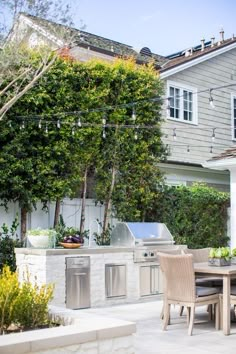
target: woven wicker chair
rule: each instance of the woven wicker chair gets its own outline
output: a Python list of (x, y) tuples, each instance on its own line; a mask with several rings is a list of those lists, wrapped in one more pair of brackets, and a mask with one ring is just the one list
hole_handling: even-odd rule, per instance
[(164, 297), (164, 312), (163, 329), (166, 331), (170, 316), (170, 308), (171, 304), (175, 304), (186, 307), (188, 311), (188, 321), (189, 325), (187, 334), (192, 335), (195, 313), (195, 309), (197, 306), (210, 305), (216, 305), (215, 314), (215, 325), (216, 329), (219, 329), (219, 295), (216, 288), (200, 287), (196, 287), (195, 282), (195, 277), (193, 265), (193, 256), (189, 254), (179, 255), (173, 255), (161, 253), (158, 253), (161, 269), (163, 272), (165, 280)]
[[(184, 248), (183, 253), (188, 254), (192, 254), (193, 256), (193, 262), (196, 263), (208, 262), (208, 260), (210, 248), (202, 248), (198, 249), (185, 249)], [(211, 276), (213, 277), (207, 277), (201, 276), (203, 277), (197, 277), (196, 280), (196, 285), (203, 286), (209, 286), (218, 287), (222, 287), (222, 278)]]
[[(234, 308), (234, 320), (235, 322), (236, 312), (235, 313), (236, 306), (236, 285), (231, 285), (231, 289), (230, 302), (232, 306), (233, 304)], [(223, 309), (223, 296), (224, 295), (220, 294), (220, 327), (223, 328), (223, 315), (222, 317)]]
[(208, 260), (208, 259), (210, 248), (206, 248), (192, 249), (188, 249), (188, 248), (183, 250), (183, 253), (188, 254), (192, 254), (193, 256), (193, 262), (196, 263), (207, 262)]

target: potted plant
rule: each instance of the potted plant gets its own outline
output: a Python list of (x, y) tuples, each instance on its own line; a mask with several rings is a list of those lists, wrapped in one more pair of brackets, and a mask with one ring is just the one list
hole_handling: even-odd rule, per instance
[(35, 229), (31, 229), (27, 231), (27, 247), (40, 248), (53, 248), (55, 247), (56, 235), (56, 231), (53, 229), (45, 229), (37, 228)]
[(208, 261), (209, 265), (216, 266), (227, 266), (231, 264), (231, 255), (230, 248), (228, 247), (221, 247), (217, 248), (211, 248), (209, 252), (209, 256)]
[(233, 248), (231, 252), (232, 257), (231, 258), (231, 262), (232, 264), (236, 264), (236, 248)]

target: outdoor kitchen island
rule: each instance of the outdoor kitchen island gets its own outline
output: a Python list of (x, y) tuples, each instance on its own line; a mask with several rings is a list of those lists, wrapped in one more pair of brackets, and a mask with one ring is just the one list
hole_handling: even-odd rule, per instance
[[(145, 239), (145, 233), (143, 230), (140, 235), (135, 235), (136, 223), (125, 224), (121, 223), (117, 228), (121, 227), (123, 237), (116, 237), (116, 229), (114, 229), (114, 238), (111, 238), (111, 246), (99, 246), (92, 248), (84, 246), (77, 249), (66, 249), (62, 248), (48, 249), (24, 248), (16, 248), (16, 260), (20, 281), (24, 278), (27, 271), (33, 283), (36, 278), (39, 285), (53, 283), (55, 284), (54, 297), (51, 304), (63, 306), (74, 309), (90, 307), (99, 307), (141, 301), (148, 298), (152, 299), (163, 293), (162, 284), (162, 275), (159, 266), (157, 252), (163, 250), (172, 250), (187, 247), (174, 245), (173, 239), (171, 235), (166, 233), (159, 236), (158, 244), (155, 237), (153, 228), (151, 236), (152, 244), (149, 238)], [(144, 226), (146, 231), (147, 225)]]
[[(140, 263), (134, 263), (133, 256), (133, 249), (129, 248), (107, 247), (87, 248), (73, 249), (48, 249), (16, 248), (16, 255), (17, 267), (20, 279), (23, 279), (23, 273), (28, 270), (31, 280), (37, 279), (38, 284), (55, 283), (54, 297), (52, 304), (65, 306), (66, 300), (66, 262), (69, 257), (78, 258), (89, 257), (90, 269), (90, 288), (87, 297), (90, 296), (88, 307), (98, 307), (129, 302), (134, 302), (140, 299), (139, 279)], [(113, 267), (118, 265), (118, 273), (113, 276), (109, 276), (109, 273), (114, 273)], [(162, 292), (161, 281), (159, 287), (159, 292)], [(156, 263), (149, 262), (144, 265), (152, 265)], [(106, 284), (105, 277), (109, 283)], [(119, 289), (115, 289), (117, 285)]]

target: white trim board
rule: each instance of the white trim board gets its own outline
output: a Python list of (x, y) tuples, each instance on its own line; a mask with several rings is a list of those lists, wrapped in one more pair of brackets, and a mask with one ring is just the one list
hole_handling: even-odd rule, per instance
[(195, 58), (196, 59), (193, 59), (178, 65), (175, 67), (168, 69), (163, 68), (163, 70), (167, 70), (164, 72), (160, 72), (160, 78), (163, 79), (182, 71), (189, 68), (193, 66), (201, 63), (217, 56), (231, 50), (236, 48), (236, 42), (233, 43), (222, 48), (220, 48), (214, 51)]

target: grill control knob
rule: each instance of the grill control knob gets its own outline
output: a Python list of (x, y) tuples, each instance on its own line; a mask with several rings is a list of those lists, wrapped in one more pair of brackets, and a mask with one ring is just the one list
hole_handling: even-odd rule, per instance
[(145, 257), (149, 256), (147, 255), (149, 254), (145, 252), (143, 255)]
[(150, 255), (151, 256), (153, 257), (154, 256), (154, 252), (151, 252)]

